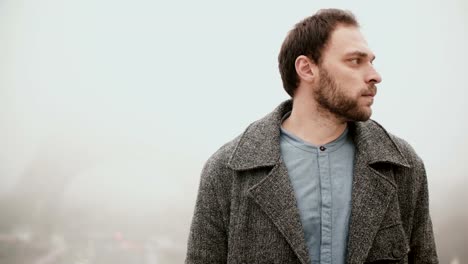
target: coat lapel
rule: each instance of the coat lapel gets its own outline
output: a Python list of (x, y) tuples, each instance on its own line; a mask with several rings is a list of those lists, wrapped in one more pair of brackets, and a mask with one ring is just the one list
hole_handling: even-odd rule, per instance
[(354, 173), (352, 199), (352, 204), (351, 215), (348, 238), (348, 259), (347, 263), (363, 263), (371, 246), (378, 229), (392, 196), (395, 191), (395, 187), (381, 176), (363, 161), (363, 157), (362, 153), (357, 153)]
[(284, 114), (291, 110), (292, 106), (292, 101), (286, 101), (279, 106), (271, 113), (265, 117), (249, 126), (240, 139), (235, 151), (228, 162), (228, 166), (235, 170), (241, 171), (259, 168), (272, 167), (271, 171), (258, 183), (249, 189), (249, 195), (259, 206), (266, 214), (285, 238), (288, 243), (299, 259), (304, 264), (309, 264), (310, 260), (304, 236), (293, 188), (290, 182), (286, 167), (282, 160), (279, 146), (281, 119)]
[(249, 192), (253, 199), (270, 218), (281, 233), (285, 238), (297, 256), (301, 263), (306, 264), (310, 263), (310, 261), (304, 237), (303, 228), (300, 219), (293, 188), (290, 183), (289, 177), (285, 166), (283, 162), (279, 162), (265, 178), (261, 182), (250, 189)]
[(353, 184), (351, 217), (350, 222), (348, 238), (348, 248), (347, 263), (363, 263), (372, 245), (373, 241), (393, 196), (396, 195), (396, 186), (391, 175), (385, 174), (380, 172), (371, 166), (380, 163), (385, 163), (395, 165), (408, 167), (407, 162), (389, 136), (378, 124), (373, 121), (363, 123), (359, 122), (350, 125), (356, 148)]

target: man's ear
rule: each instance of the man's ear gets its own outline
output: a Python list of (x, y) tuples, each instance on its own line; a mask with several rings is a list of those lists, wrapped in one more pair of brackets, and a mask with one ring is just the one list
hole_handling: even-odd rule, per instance
[(316, 64), (310, 59), (307, 56), (301, 55), (296, 58), (295, 63), (295, 68), (298, 75), (301, 81), (308, 82), (312, 82), (316, 79), (318, 68)]

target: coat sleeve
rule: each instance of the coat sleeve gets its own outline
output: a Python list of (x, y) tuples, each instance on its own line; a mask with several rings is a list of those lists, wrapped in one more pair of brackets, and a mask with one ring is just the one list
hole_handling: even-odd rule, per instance
[(216, 190), (214, 181), (220, 178), (222, 170), (216, 168), (216, 162), (208, 161), (203, 170), (201, 176), (194, 214), (192, 220), (188, 242), (187, 253), (185, 263), (190, 264), (227, 263), (227, 237), (226, 224), (223, 218), (222, 208), (219, 199), (219, 191)]
[(412, 230), (411, 235), (409, 263), (421, 264), (426, 263), (439, 263), (437, 255), (431, 220), (429, 212), (429, 200), (427, 178), (422, 160), (420, 163), (420, 180), (419, 189), (416, 193), (416, 199)]

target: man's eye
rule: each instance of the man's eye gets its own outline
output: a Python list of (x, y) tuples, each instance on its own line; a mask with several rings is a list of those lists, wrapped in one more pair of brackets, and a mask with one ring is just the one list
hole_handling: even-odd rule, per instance
[(355, 59), (351, 59), (350, 61), (352, 64), (359, 65), (361, 63), (361, 59), (359, 58), (353, 58)]

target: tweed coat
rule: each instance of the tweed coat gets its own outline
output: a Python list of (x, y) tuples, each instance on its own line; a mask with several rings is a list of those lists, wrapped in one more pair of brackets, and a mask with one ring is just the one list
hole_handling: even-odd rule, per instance
[[(311, 258), (308, 252), (293, 189), (289, 179), (287, 170), (281, 156), (279, 143), (281, 119), (284, 114), (292, 109), (292, 101), (288, 100), (279, 105), (273, 112), (253, 123), (239, 136), (221, 147), (206, 163), (202, 172), (196, 204), (191, 226), (185, 263), (190, 264), (227, 263), (294, 263), (309, 264)], [(351, 214), (347, 246), (346, 263), (438, 263), (429, 211), (427, 179), (423, 163), (408, 143), (390, 134), (374, 121), (370, 121), (349, 123), (349, 130), (353, 138), (356, 148), (353, 177)]]

